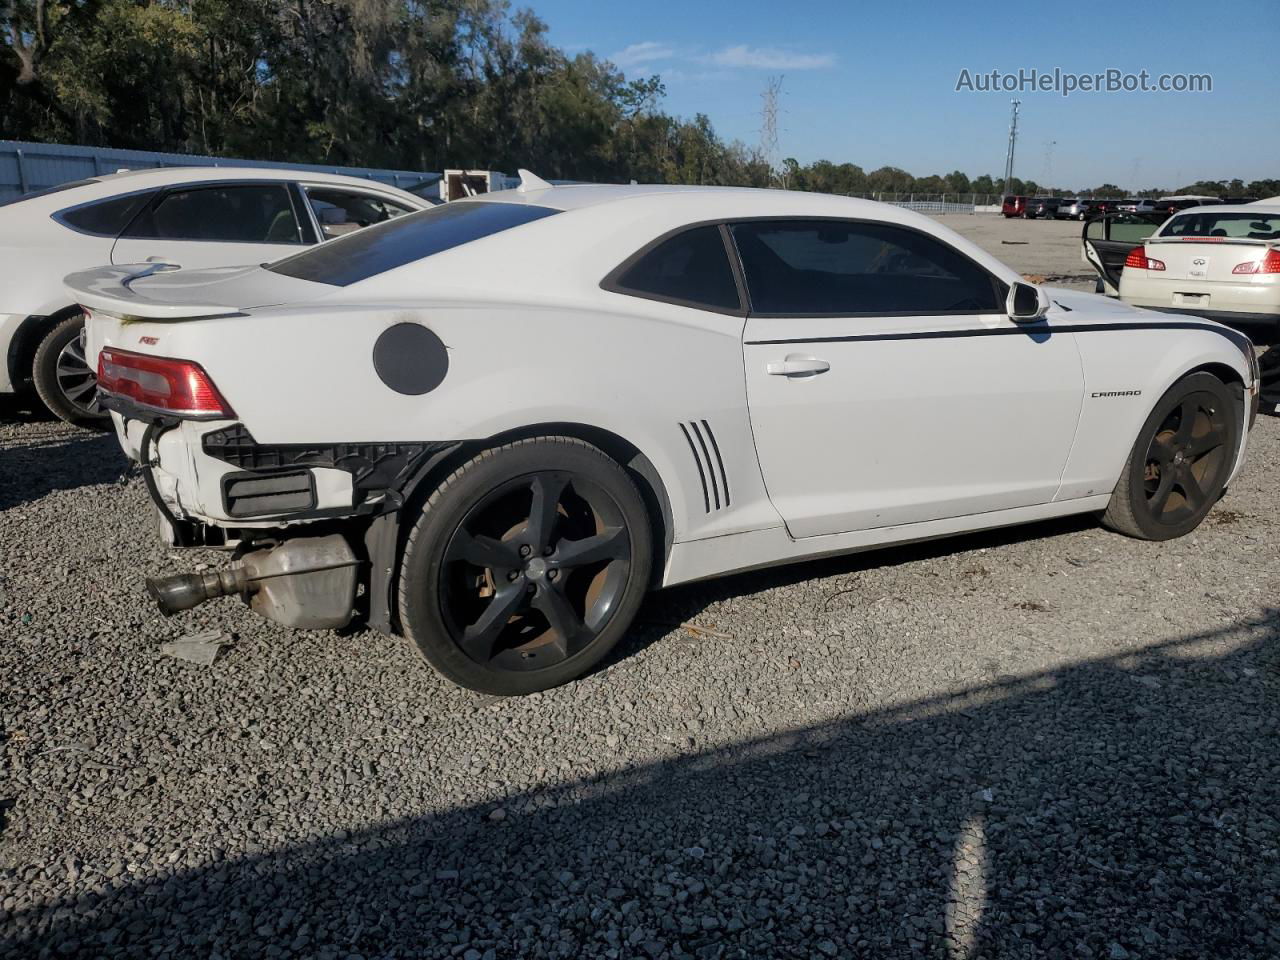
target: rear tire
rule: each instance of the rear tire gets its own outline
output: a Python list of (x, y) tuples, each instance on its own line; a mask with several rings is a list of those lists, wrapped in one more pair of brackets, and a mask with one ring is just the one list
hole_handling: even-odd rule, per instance
[(87, 363), (81, 344), (84, 316), (78, 312), (58, 323), (45, 337), (36, 350), (33, 362), (33, 382), (41, 401), (59, 419), (76, 426), (105, 431), (110, 425), (110, 415), (100, 407), (96, 393), (96, 371)]
[(560, 685), (585, 674), (608, 654), (630, 627), (648, 587), (653, 538), (643, 498), (623, 468), (595, 447), (568, 437), (544, 437), (518, 441), (481, 453), (454, 472), (431, 495), (410, 534), (401, 567), (399, 591), (401, 628), (426, 660), (447, 679), (472, 690), (502, 696), (528, 694)]
[(1224, 491), (1239, 448), (1241, 426), (1239, 404), (1228, 386), (1212, 374), (1200, 372), (1185, 377), (1174, 384), (1158, 402), (1141, 429), (1103, 517), (1103, 523), (1115, 531), (1140, 539), (1161, 541), (1183, 536), (1197, 528)]

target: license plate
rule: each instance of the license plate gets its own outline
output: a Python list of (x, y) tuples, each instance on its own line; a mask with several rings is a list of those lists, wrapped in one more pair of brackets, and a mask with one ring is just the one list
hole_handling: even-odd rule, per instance
[(1177, 306), (1198, 307), (1202, 308), (1208, 306), (1209, 302), (1209, 294), (1187, 293), (1173, 293), (1173, 305)]

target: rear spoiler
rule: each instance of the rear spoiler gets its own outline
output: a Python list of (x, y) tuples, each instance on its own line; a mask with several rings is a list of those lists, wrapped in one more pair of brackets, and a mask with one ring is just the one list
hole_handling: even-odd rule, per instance
[(134, 281), (162, 272), (178, 269), (176, 265), (158, 262), (102, 267), (70, 274), (64, 280), (64, 285), (75, 302), (87, 308), (129, 320), (160, 320), (191, 319), (225, 316), (244, 315), (239, 308), (223, 304), (205, 304), (189, 302), (171, 303), (148, 298), (134, 291), (131, 285)]
[(1254, 238), (1213, 236), (1207, 237), (1182, 236), (1166, 237), (1157, 237), (1153, 236), (1147, 238), (1144, 242), (1149, 244), (1154, 243), (1205, 243), (1216, 244), (1276, 246), (1280, 246), (1280, 241)]

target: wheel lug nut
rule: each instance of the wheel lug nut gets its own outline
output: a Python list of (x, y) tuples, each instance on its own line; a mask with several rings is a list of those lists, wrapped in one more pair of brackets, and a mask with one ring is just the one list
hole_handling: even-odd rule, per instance
[(546, 546), (543, 550), (543, 556), (550, 556), (554, 551), (551, 546)]
[(548, 578), (553, 581), (557, 580), (559, 576), (559, 571), (554, 569), (548, 572)]
[(515, 581), (519, 575), (517, 571), (510, 571), (507, 576), (508, 581)]
[(528, 557), (531, 553), (531, 548), (527, 545), (522, 545), (519, 549), (520, 557)]
[(536, 588), (534, 584), (529, 584), (527, 587), (527, 593), (532, 594), (536, 592)]

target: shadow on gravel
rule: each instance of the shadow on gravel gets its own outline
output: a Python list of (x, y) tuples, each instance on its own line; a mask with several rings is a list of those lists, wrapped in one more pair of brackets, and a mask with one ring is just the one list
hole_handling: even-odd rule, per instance
[[(1250, 621), (1153, 645), (1139, 654), (1103, 659), (684, 756), (510, 798), (498, 817), (489, 806), (453, 810), (153, 877), (83, 875), (65, 898), (2, 916), (4, 956), (347, 956), (882, 957), (1259, 957), (1280, 955), (1280, 753), (1276, 699), (1280, 683), (1280, 611), (1269, 608)], [(270, 816), (270, 786), (264, 785), (262, 814)]]
[(45, 408), (34, 392), (29, 390), (16, 394), (0, 394), (0, 425), (15, 423), (59, 423), (58, 419)]
[(77, 430), (54, 420), (45, 427), (34, 426), (21, 432), (21, 442), (9, 443), (0, 438), (0, 511), (36, 500), (51, 492), (113, 482), (124, 476), (128, 462), (114, 434)]

